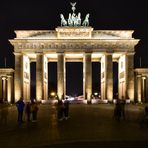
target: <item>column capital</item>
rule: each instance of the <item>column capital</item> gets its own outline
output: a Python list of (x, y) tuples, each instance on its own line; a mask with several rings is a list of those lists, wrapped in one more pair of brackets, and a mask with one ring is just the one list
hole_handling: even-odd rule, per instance
[(8, 78), (11, 78), (13, 76), (11, 75), (7, 75)]
[(22, 53), (18, 52), (13, 52), (13, 53), (15, 56), (20, 55), (21, 57)]
[(35, 52), (36, 55), (43, 55), (43, 53), (41, 52)]
[(84, 56), (89, 55), (91, 56), (92, 54), (92, 52), (86, 52), (85, 51)]
[(105, 55), (112, 55), (114, 53), (112, 51), (108, 51), (103, 54)]
[(135, 76), (139, 78), (143, 76), (139, 74)]
[(55, 52), (59, 55), (64, 55), (65, 53), (61, 51), (62, 52)]
[(3, 75), (2, 80), (7, 80), (7, 78), (8, 77), (4, 76)]
[(147, 76), (143, 75), (142, 74), (142, 78), (143, 80), (147, 78)]
[(124, 55), (134, 55), (136, 53), (134, 52), (125, 52)]

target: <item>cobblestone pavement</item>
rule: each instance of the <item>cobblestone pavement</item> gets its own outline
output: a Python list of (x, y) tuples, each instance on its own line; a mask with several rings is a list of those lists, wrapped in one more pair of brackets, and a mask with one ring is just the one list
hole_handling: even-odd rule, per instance
[[(113, 114), (114, 105), (110, 104), (97, 104), (93, 105), (79, 104), (70, 104), (70, 117), (68, 120), (58, 121), (57, 118), (56, 109), (54, 105), (45, 104), (39, 106), (38, 121), (35, 123), (25, 121), (21, 126), (17, 125), (17, 111), (14, 105), (0, 109), (0, 147), (3, 148), (21, 148), (32, 147), (36, 148), (45, 147), (59, 148), (64, 147), (64, 148), (83, 147), (87, 148), (90, 147), (118, 147), (128, 147), (139, 147), (143, 146), (148, 143), (148, 126), (140, 127), (139, 122), (141, 115), (141, 106), (135, 105), (126, 105), (126, 120), (122, 120), (121, 122), (114, 121)], [(23, 119), (25, 120), (25, 115)]]

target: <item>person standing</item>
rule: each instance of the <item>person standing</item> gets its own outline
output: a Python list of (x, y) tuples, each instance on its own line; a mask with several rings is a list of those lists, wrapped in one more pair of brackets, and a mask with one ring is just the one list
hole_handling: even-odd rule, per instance
[(26, 105), (25, 110), (27, 118), (27, 121), (30, 122), (31, 107), (30, 102), (27, 102)]
[(64, 101), (64, 116), (66, 120), (69, 118), (69, 102), (67, 96)]
[(23, 112), (25, 104), (24, 103), (22, 98), (21, 98), (16, 102), (16, 106), (18, 111), (18, 122), (19, 124), (23, 123), (23, 118), (22, 120), (23, 116)]
[(120, 121), (121, 117), (121, 104), (119, 99), (117, 99), (116, 102), (114, 110), (114, 116), (117, 121)]
[(122, 95), (121, 104), (120, 102), (121, 106), (121, 115), (122, 119), (126, 120), (125, 119), (125, 105), (126, 103), (124, 97)]
[(36, 122), (37, 120), (37, 113), (39, 108), (38, 107), (37, 102), (34, 101), (36, 100), (32, 100), (31, 105), (32, 118), (32, 122)]
[(59, 121), (62, 121), (63, 120), (63, 116), (64, 106), (62, 100), (58, 100), (57, 107), (57, 116)]

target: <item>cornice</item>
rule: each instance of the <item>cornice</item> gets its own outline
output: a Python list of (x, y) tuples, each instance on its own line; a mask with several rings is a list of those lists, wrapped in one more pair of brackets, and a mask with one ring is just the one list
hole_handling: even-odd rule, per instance
[(102, 48), (109, 49), (121, 49), (119, 48), (126, 49), (133, 49), (135, 45), (137, 45), (139, 41), (138, 39), (134, 39), (126, 40), (128, 39), (123, 40), (119, 39), (109, 40), (28, 40), (20, 39), (18, 40), (9, 40), (14, 47), (14, 51), (16, 49), (98, 49)]

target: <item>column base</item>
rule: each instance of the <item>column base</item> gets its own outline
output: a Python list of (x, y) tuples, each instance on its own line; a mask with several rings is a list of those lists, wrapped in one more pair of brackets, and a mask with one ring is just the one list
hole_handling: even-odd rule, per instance
[(91, 100), (87, 100), (87, 104), (92, 104)]

